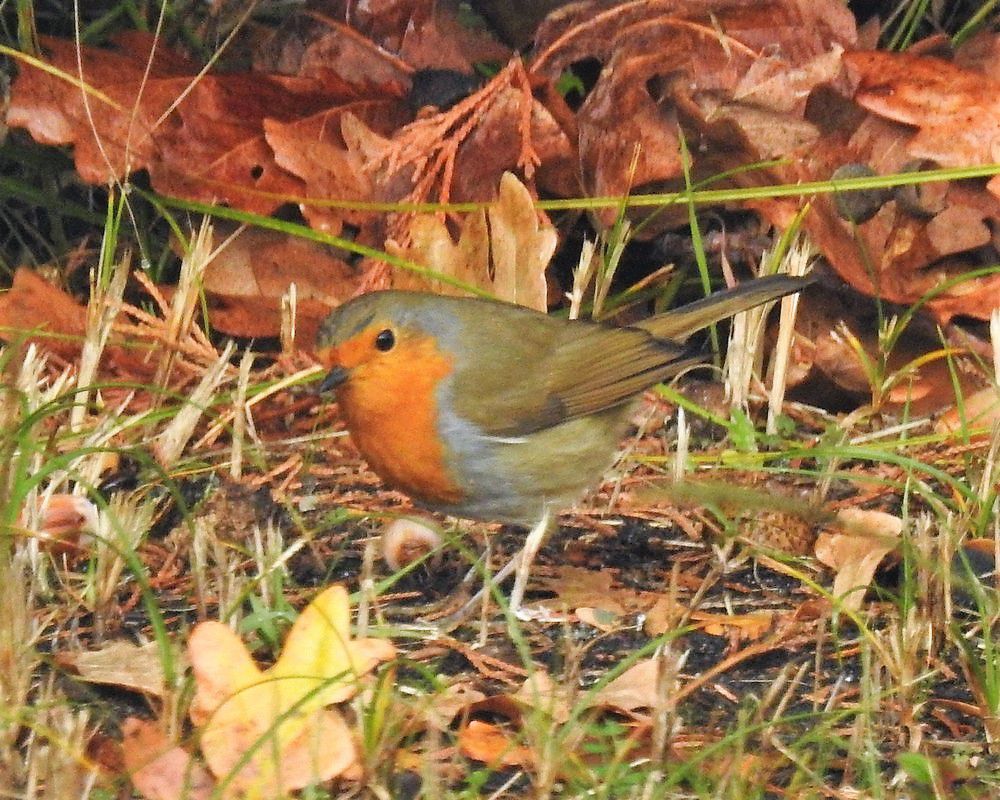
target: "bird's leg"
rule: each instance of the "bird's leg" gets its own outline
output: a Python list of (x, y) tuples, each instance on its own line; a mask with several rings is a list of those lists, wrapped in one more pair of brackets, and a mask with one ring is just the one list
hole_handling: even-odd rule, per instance
[(531, 567), (540, 548), (552, 527), (553, 517), (551, 510), (546, 508), (541, 519), (529, 533), (522, 548), (499, 570), (457, 611), (438, 621), (446, 629), (464, 622), (474, 610), (479, 607), (490, 590), (491, 585), (499, 584), (515, 571), (515, 583), (510, 597), (509, 606), (511, 610), (519, 619), (526, 620), (535, 616), (520, 607), (526, 591)]
[(529, 533), (522, 548), (513, 560), (516, 564), (515, 571), (515, 581), (510, 597), (510, 610), (521, 619), (522, 613), (521, 607), (526, 591), (531, 567), (543, 542), (551, 530), (553, 517), (550, 507), (546, 506), (540, 520)]
[[(482, 604), (492, 585), (501, 583), (508, 578), (513, 571), (517, 568), (522, 550), (521, 550), (497, 572), (485, 579), (482, 587), (456, 611), (436, 621), (443, 630), (448, 630), (467, 620), (472, 612)], [(463, 584), (469, 582), (469, 578), (474, 575), (481, 575), (483, 570), (474, 566), (463, 580)]]

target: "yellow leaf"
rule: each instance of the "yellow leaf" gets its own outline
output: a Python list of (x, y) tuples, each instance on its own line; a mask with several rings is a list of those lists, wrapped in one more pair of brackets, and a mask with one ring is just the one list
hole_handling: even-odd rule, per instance
[(190, 712), (194, 724), (201, 725), (201, 749), (207, 765), (224, 786), (226, 796), (274, 796), (340, 775), (357, 764), (357, 754), (351, 733), (338, 711), (326, 707), (350, 698), (358, 689), (358, 679), (381, 661), (393, 658), (396, 652), (389, 642), (372, 639), (350, 640), (348, 594), (342, 586), (333, 586), (322, 593), (303, 611), (290, 632), (278, 662), (268, 670), (260, 670), (239, 638), (221, 623), (205, 622), (193, 629), (188, 647), (198, 689)]

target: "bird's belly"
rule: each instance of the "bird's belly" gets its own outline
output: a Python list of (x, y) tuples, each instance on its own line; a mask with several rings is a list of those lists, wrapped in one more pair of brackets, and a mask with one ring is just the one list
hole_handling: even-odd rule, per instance
[(570, 506), (589, 488), (594, 485), (611, 465), (618, 445), (627, 427), (627, 409), (621, 407), (574, 419), (519, 437), (486, 437), (469, 423), (457, 419), (441, 427), (446, 444), (445, 462), (462, 490), (462, 499), (442, 509), (457, 516), (531, 526), (537, 523), (546, 509), (557, 510)]

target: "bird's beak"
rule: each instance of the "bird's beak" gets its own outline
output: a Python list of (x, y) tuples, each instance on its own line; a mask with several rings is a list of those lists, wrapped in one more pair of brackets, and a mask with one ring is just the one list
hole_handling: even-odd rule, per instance
[(325, 393), (330, 391), (343, 384), (349, 378), (350, 374), (348, 369), (340, 365), (335, 365), (326, 375), (319, 388), (321, 393)]

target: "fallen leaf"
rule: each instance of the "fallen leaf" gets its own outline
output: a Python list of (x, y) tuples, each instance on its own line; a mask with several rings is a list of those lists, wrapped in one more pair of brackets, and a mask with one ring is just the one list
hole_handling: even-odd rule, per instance
[(645, 612), (643, 626), (643, 630), (648, 636), (653, 637), (659, 636), (676, 628), (686, 609), (667, 595), (663, 595)]
[[(996, 163), (1000, 155), (1000, 81), (938, 58), (877, 51), (855, 52), (845, 58), (846, 63), (859, 74), (860, 84), (854, 99), (864, 107), (890, 119), (918, 127), (918, 131), (907, 143), (906, 150), (913, 157), (930, 159), (941, 165), (955, 167)], [(988, 186), (1000, 197), (1000, 179), (994, 177)]]
[(418, 69), (425, 68), (448, 69), (460, 72), (472, 72), (476, 65), (492, 61), (504, 62), (511, 56), (510, 50), (496, 41), (486, 27), (472, 26), (461, 18), (458, 4), (429, 3), (425, 9), (419, 9), (412, 16), (403, 33), (400, 54), (408, 63)]
[(775, 613), (770, 611), (730, 615), (694, 611), (691, 616), (691, 620), (695, 627), (700, 627), (705, 633), (716, 636), (731, 635), (735, 634), (737, 640), (752, 640), (759, 639), (773, 628)]
[(350, 639), (348, 594), (343, 587), (334, 585), (319, 595), (300, 615), (290, 632), (278, 661), (269, 670), (260, 670), (239, 638), (226, 626), (217, 622), (203, 622), (192, 631), (188, 647), (197, 689), (190, 711), (192, 721), (201, 727), (201, 751), (210, 769), (219, 778), (226, 776), (228, 790), (271, 796), (358, 769), (358, 756), (351, 732), (337, 710), (326, 707), (346, 700), (358, 692), (358, 679), (382, 661), (394, 658), (395, 650), (390, 643), (379, 639)]
[(268, 46), (255, 54), (254, 68), (263, 72), (277, 72), (315, 78), (336, 85), (346, 99), (378, 92), (388, 95), (401, 95), (409, 85), (411, 69), (392, 52), (409, 25), (413, 10), (408, 3), (398, 4), (396, 9), (388, 8), (386, 3), (379, 3), (368, 18), (363, 7), (352, 8), (349, 13), (352, 24), (347, 24), (330, 15), (307, 8), (287, 16), (286, 24), (276, 31)]
[[(837, 273), (858, 292), (908, 306), (918, 302), (943, 325), (956, 315), (988, 319), (1000, 290), (1000, 275), (968, 276), (983, 263), (983, 253), (996, 251), (991, 233), (1000, 223), (1000, 197), (981, 180), (932, 183), (889, 191), (871, 219), (855, 225), (839, 217), (834, 194), (812, 197), (803, 227)], [(969, 165), (961, 156), (933, 159), (915, 143), (921, 138), (912, 128), (924, 117), (910, 107), (911, 101), (926, 105), (931, 122), (941, 110), (941, 125), (950, 114), (957, 151), (963, 148), (962, 114), (950, 85), (922, 86), (918, 74), (906, 74), (906, 64), (948, 64), (941, 60), (896, 53), (851, 53), (844, 57), (863, 84), (856, 103), (831, 104), (839, 110), (823, 123), (829, 134), (802, 151), (776, 174), (781, 182), (827, 180), (841, 168), (852, 165), (867, 167), (882, 176), (942, 165)], [(782, 214), (799, 209), (795, 203), (781, 212), (782, 201), (770, 201), (757, 206), (775, 225), (787, 225), (791, 218)], [(860, 105), (875, 112), (857, 120)], [(979, 77), (967, 71), (965, 84)], [(899, 87), (905, 96), (897, 99), (893, 93)], [(974, 115), (983, 112), (972, 105), (968, 112)], [(983, 123), (987, 128), (996, 123), (991, 118)]]
[(659, 675), (662, 664), (661, 659), (651, 658), (642, 660), (632, 666), (596, 693), (592, 701), (593, 705), (616, 709), (626, 712), (631, 712), (641, 709), (654, 709), (658, 702), (657, 698)]
[(987, 386), (964, 399), (960, 408), (956, 405), (947, 410), (935, 423), (935, 430), (944, 434), (962, 430), (978, 430), (981, 435), (987, 435), (1000, 419), (1000, 393), (995, 386)]
[(662, 595), (647, 612), (643, 630), (650, 636), (657, 636), (676, 629), (680, 619), (684, 618), (686, 627), (702, 630), (706, 633), (715, 636), (728, 636), (734, 645), (741, 641), (759, 639), (774, 627), (775, 615), (773, 611), (767, 611), (744, 614), (716, 614), (694, 610), (689, 612), (683, 606), (671, 601), (669, 597)]
[(386, 136), (406, 120), (408, 115), (398, 102), (383, 100), (357, 101), (302, 118), (285, 122), (271, 119), (264, 120), (264, 129), (267, 142), (274, 151), (276, 164), (304, 181), (305, 190), (299, 206), (311, 227), (338, 236), (345, 224), (361, 227), (371, 224), (380, 217), (376, 212), (335, 205), (324, 201), (361, 204), (379, 199), (375, 189), (381, 176), (373, 167), (381, 162), (389, 146)]
[(539, 576), (539, 588), (557, 595), (554, 599), (540, 601), (538, 605), (557, 612), (585, 607), (589, 607), (616, 616), (620, 616), (626, 613), (626, 605), (615, 596), (620, 591), (623, 596), (634, 597), (634, 592), (615, 589), (613, 575), (607, 571), (597, 571), (584, 568), (563, 565), (558, 568), (553, 576)]
[(603, 632), (608, 633), (613, 631), (620, 627), (620, 620), (619, 616), (604, 609), (583, 606), (575, 609), (575, 614), (578, 620), (595, 628)]
[(224, 226), (213, 229), (212, 257), (204, 269), (203, 285), (206, 292), (232, 296), (260, 297), (278, 299), (287, 292), (290, 284), (295, 282), (298, 299), (314, 299), (333, 307), (349, 299), (357, 291), (358, 282), (355, 270), (327, 247), (283, 232), (256, 228), (246, 228), (231, 236)]
[[(807, 364), (820, 381), (813, 389), (817, 396), (803, 395), (807, 401), (823, 404), (828, 401), (831, 388), (857, 399), (877, 400), (885, 406), (905, 406), (911, 414), (929, 414), (954, 406), (957, 380), (959, 391), (969, 396), (981, 386), (982, 380), (973, 370), (953, 370), (955, 350), (943, 349), (940, 334), (929, 315), (917, 312), (889, 355), (881, 354), (879, 340), (872, 322), (877, 312), (873, 302), (849, 288), (835, 290), (824, 287), (821, 293), (809, 290), (803, 293), (796, 321), (803, 368)], [(882, 381), (873, 386), (871, 378), (880, 374), (869, 375), (859, 354), (859, 349), (873, 364), (883, 359), (885, 364)]]
[(77, 358), (80, 352), (86, 327), (86, 308), (78, 303), (68, 294), (44, 279), (40, 274), (21, 266), (15, 271), (12, 286), (0, 295), (0, 331), (5, 341), (15, 341), (21, 335), (31, 342), (36, 342), (44, 349), (69, 360)]
[[(12, 287), (0, 296), (0, 328), (6, 341), (18, 341), (20, 337), (67, 361), (75, 361), (80, 357), (86, 326), (86, 307), (77, 303), (70, 295), (27, 268), (19, 268), (15, 273)], [(161, 361), (153, 355), (161, 353), (165, 336), (163, 319), (125, 303), (122, 309), (122, 319), (117, 319), (100, 363), (100, 374), (139, 381), (152, 379)], [(204, 337), (191, 333), (175, 343), (185, 356), (177, 364), (179, 374), (172, 375), (173, 388), (183, 387), (185, 380), (201, 376), (207, 366), (217, 358), (217, 354)], [(115, 395), (116, 388), (108, 385), (102, 393), (109, 403)], [(122, 394), (135, 394), (132, 389), (121, 389)]]
[(503, 766), (530, 766), (534, 760), (530, 748), (516, 744), (508, 733), (500, 726), (478, 720), (473, 720), (458, 732), (458, 743), (460, 751), (467, 757), (487, 764), (492, 767)]
[(570, 719), (571, 713), (571, 700), (568, 687), (556, 683), (546, 670), (535, 668), (520, 687), (509, 697), (522, 707), (535, 709), (544, 713), (557, 722), (563, 723)]
[(126, 772), (136, 790), (148, 800), (206, 800), (214, 796), (215, 781), (206, 769), (195, 761), (189, 753), (169, 740), (158, 723), (129, 717), (122, 724), (123, 735), (122, 750)]
[(570, 122), (558, 119), (549, 107), (564, 103), (560, 95), (547, 96), (544, 104), (532, 95), (514, 87), (508, 87), (496, 96), (478, 120), (476, 127), (462, 143), (456, 155), (451, 195), (457, 201), (489, 201), (496, 198), (496, 189), (504, 173), (519, 170), (524, 133), (517, 121), (524, 117), (524, 104), (529, 102), (529, 138), (539, 163), (535, 180), (539, 190), (558, 196), (578, 196), (581, 191), (575, 142), (567, 131)]
[(163, 666), (163, 655), (156, 641), (140, 645), (125, 641), (117, 640), (105, 644), (96, 650), (61, 652), (56, 654), (56, 661), (61, 666), (70, 668), (78, 674), (81, 679), (90, 683), (110, 685), (156, 697), (163, 696), (165, 689), (165, 682)]
[(835, 522), (830, 526), (839, 528), (840, 532), (823, 531), (817, 539), (815, 550), (817, 559), (836, 572), (832, 593), (845, 611), (858, 611), (862, 606), (864, 595), (881, 561), (898, 546), (903, 524), (900, 518), (884, 512), (858, 509), (843, 509), (838, 514)]
[[(232, 296), (218, 291), (206, 296), (206, 305), (210, 323), (214, 329), (227, 335), (251, 338), (278, 337), (281, 332), (282, 306), (280, 298), (264, 297)], [(313, 346), (322, 321), (330, 313), (332, 306), (322, 301), (308, 298), (296, 300), (295, 343), (297, 348), (307, 350)], [(171, 287), (160, 287), (165, 297), (172, 297)]]
[[(470, 212), (461, 223), (458, 241), (454, 241), (444, 219), (428, 214), (412, 216), (408, 229), (409, 245), (403, 246), (392, 240), (385, 242), (388, 252), (426, 266), (436, 272), (490, 292), (498, 298), (542, 311), (547, 309), (546, 267), (555, 249), (558, 238), (555, 229), (542, 212), (537, 211), (530, 193), (512, 173), (505, 173), (500, 182), (499, 197), (486, 211)], [(394, 278), (396, 288), (430, 288), (441, 293), (454, 294), (463, 292), (432, 278), (399, 271)]]
[(18, 526), (26, 528), (33, 525), (33, 532), (43, 548), (52, 552), (81, 555), (87, 551), (79, 546), (81, 538), (84, 534), (95, 534), (98, 528), (98, 511), (94, 503), (82, 496), (63, 493), (59, 493), (39, 499), (39, 507), (35, 515), (29, 514), (24, 508), (18, 518)]
[(514, 174), (507, 172), (501, 176), (498, 199), (487, 211), (490, 230), (490, 250), (493, 267), (493, 292), (498, 298), (543, 312), (547, 310), (547, 290), (545, 271), (558, 243), (557, 232), (544, 213), (536, 209), (530, 193)]
[(444, 690), (433, 695), (433, 702), (426, 708), (426, 715), (429, 725), (442, 732), (449, 729), (453, 720), (471, 706), (486, 699), (486, 695), (477, 689), (469, 682), (460, 682), (448, 686)]
[[(856, 41), (854, 18), (840, 2), (768, 2), (748, 4), (719, 1), (697, 3), (575, 3), (543, 22), (536, 33), (533, 72), (554, 80), (572, 65), (590, 60), (599, 62), (603, 70), (578, 111), (580, 170), (587, 193), (598, 196), (615, 196), (683, 188), (684, 174), (680, 144), (681, 135), (692, 143), (691, 180), (716, 176), (731, 167), (782, 154), (818, 137), (818, 130), (803, 116), (810, 95), (817, 86), (842, 82), (841, 52)], [(654, 223), (645, 225), (643, 237), (684, 221), (686, 210), (677, 206), (657, 209)], [(593, 212), (604, 225), (612, 225), (618, 211), (613, 208)]]
[[(151, 35), (119, 37), (114, 50), (82, 46), (71, 40), (43, 38), (49, 70), (22, 62), (13, 88), (6, 122), (12, 127), (25, 127), (38, 142), (73, 146), (76, 169), (86, 182), (101, 185), (145, 168), (158, 192), (208, 203), (225, 203), (258, 214), (270, 214), (284, 204), (307, 194), (307, 183), (280, 164), (269, 141), (267, 124), (277, 141), (282, 124), (300, 123), (305, 140), (297, 139), (300, 150), (316, 143), (314, 135), (327, 117), (342, 115), (344, 105), (361, 113), (359, 103), (390, 105), (400, 121), (409, 116), (402, 102), (403, 89), (394, 75), (381, 85), (372, 73), (360, 76), (357, 84), (326, 70), (316, 74), (285, 75), (259, 72), (199, 73), (199, 67), (171, 52)], [(300, 163), (284, 146), (281, 161)], [(337, 231), (346, 213), (329, 215)], [(78, 74), (86, 85), (86, 92), (77, 83)], [(365, 41), (356, 35), (344, 41)]]

